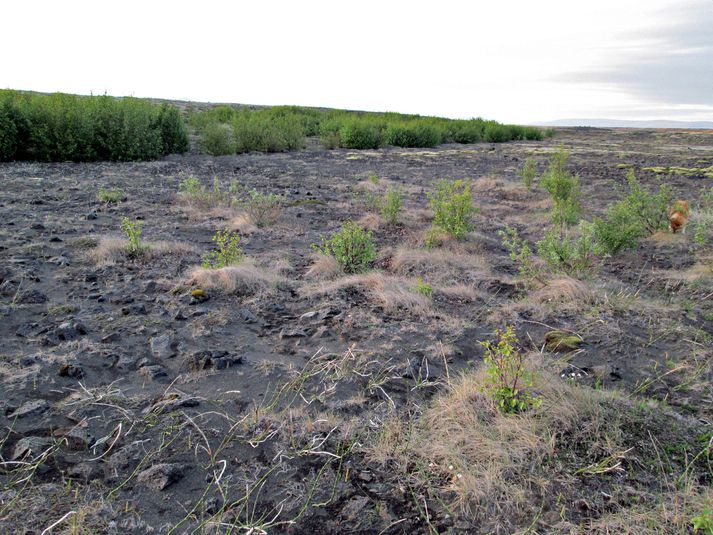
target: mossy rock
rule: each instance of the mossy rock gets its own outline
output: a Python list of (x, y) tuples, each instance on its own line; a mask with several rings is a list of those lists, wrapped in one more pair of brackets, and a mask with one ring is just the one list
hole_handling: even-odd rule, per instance
[(204, 290), (200, 289), (196, 289), (191, 291), (191, 296), (197, 299), (202, 299), (207, 298), (207, 296)]
[(545, 338), (545, 348), (550, 352), (569, 352), (578, 349), (584, 342), (581, 338), (576, 335), (560, 330), (554, 330), (546, 333)]

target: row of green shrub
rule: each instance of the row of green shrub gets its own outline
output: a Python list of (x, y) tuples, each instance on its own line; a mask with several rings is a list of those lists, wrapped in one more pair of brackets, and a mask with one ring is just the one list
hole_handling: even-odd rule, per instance
[(131, 98), (116, 98), (108, 96), (79, 96), (59, 93), (48, 95), (5, 90), (0, 92), (0, 161), (17, 160), (60, 161), (84, 161), (107, 160), (118, 161), (149, 160), (171, 153), (181, 153), (188, 150), (188, 136), (185, 122), (179, 109), (166, 103), (159, 105), (146, 100)]
[(201, 150), (209, 154), (218, 155), (254, 151), (271, 152), (297, 149), (303, 147), (307, 136), (318, 136), (326, 148), (373, 149), (386, 145), (405, 147), (434, 147), (443, 143), (504, 142), (514, 140), (541, 140), (546, 134), (539, 128), (505, 124), (479, 119), (459, 120), (392, 113), (370, 113), (283, 106), (262, 109), (234, 108), (230, 106), (219, 106), (211, 109), (190, 114), (190, 122), (199, 134)]

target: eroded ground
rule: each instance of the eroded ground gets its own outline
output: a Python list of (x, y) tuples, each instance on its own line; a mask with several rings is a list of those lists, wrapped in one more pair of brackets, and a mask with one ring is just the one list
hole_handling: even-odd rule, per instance
[[(692, 531), (690, 520), (710, 499), (711, 367), (713, 348), (713, 274), (711, 250), (694, 243), (690, 234), (657, 236), (603, 263), (581, 282), (546, 272), (535, 286), (525, 290), (497, 232), (508, 224), (533, 244), (544, 235), (550, 204), (546, 192), (523, 188), (519, 174), (526, 156), (534, 155), (542, 172), (550, 153), (562, 145), (571, 151), (570, 168), (582, 178), (586, 219), (600, 213), (617, 198), (628, 167), (649, 187), (662, 178), (693, 205), (712, 181), (705, 171), (713, 165), (713, 132), (562, 129), (549, 141), (366, 151), (308, 149), (296, 153), (218, 157), (188, 155), (151, 163), (1, 164), (0, 327), (0, 533), (38, 533), (59, 520), (53, 533), (282, 533), (603, 532)], [(541, 420), (563, 428), (546, 445), (535, 427), (501, 431), (500, 441), (519, 445), (516, 452), (491, 440), (476, 447), (456, 420), (483, 405), (476, 385), (458, 377), (477, 374), (484, 355), (480, 342), (510, 323), (527, 350), (559, 402), (543, 406)], [(439, 178), (473, 178), (477, 228), (463, 241), (427, 251), (422, 246), (431, 215), (426, 194)], [(310, 247), (351, 219), (372, 228), (379, 253), (374, 273), (345, 277), (318, 260)], [(228, 282), (202, 279), (195, 273), (217, 227), (239, 228), (245, 261)], [(254, 188), (287, 196), (286, 205), (273, 225), (256, 229), (229, 200)], [(380, 197), (388, 186), (400, 186), (405, 202), (400, 226), (388, 226), (371, 212), (364, 190)], [(124, 257), (121, 218), (141, 219), (150, 251), (139, 260)], [(543, 349), (545, 333), (555, 328), (573, 332), (585, 342), (574, 352), (552, 354)], [(190, 175), (225, 193), (191, 203), (177, 195), (180, 182)], [(518, 418), (489, 417), (468, 426), (536, 425)], [(126, 198), (112, 205), (98, 201), (98, 188), (120, 189)], [(662, 505), (669, 524), (647, 526), (645, 516)], [(419, 276), (434, 289), (431, 298), (412, 291)], [(590, 398), (599, 400), (596, 411), (577, 414)], [(689, 170), (668, 174), (643, 169), (673, 167)]]

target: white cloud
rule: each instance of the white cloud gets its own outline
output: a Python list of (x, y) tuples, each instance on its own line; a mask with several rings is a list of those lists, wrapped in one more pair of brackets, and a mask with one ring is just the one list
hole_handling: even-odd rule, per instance
[[(377, 110), (389, 110), (460, 117), (479, 116), (512, 122), (526, 122), (574, 116), (623, 116), (629, 109), (650, 107), (652, 119), (669, 112), (654, 111), (657, 99), (621, 78), (630, 64), (672, 35), (667, 30), (684, 28), (695, 11), (713, 10), (709, 1), (652, 0), (645, 3), (623, 0), (584, 3), (567, 1), (434, 2), (368, 0), (355, 4), (331, 1), (196, 2), (135, 1), (113, 2), (82, 1), (66, 2), (24, 0), (4, 6), (0, 46), (5, 50), (0, 86), (45, 91), (88, 92), (261, 104), (283, 103)], [(705, 43), (682, 41), (661, 64), (674, 79), (678, 63), (696, 54), (712, 56)], [(676, 104), (710, 104), (696, 100), (682, 100), (681, 90), (663, 100), (679, 118), (695, 110), (675, 109)]]

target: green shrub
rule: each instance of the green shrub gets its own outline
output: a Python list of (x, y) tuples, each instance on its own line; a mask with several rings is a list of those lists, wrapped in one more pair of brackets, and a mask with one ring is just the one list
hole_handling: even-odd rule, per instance
[(399, 218), (402, 206), (401, 193), (398, 188), (388, 188), (381, 208), (381, 215), (388, 224), (395, 225), (399, 224)]
[(593, 222), (596, 245), (598, 251), (605, 254), (612, 255), (622, 250), (633, 249), (637, 247), (639, 239), (644, 236), (644, 229), (636, 217), (625, 203), (620, 202), (608, 207), (604, 218), (595, 218)]
[(128, 256), (133, 257), (140, 256), (149, 248), (141, 243), (141, 238), (143, 225), (143, 221), (132, 221), (125, 217), (122, 220), (121, 228), (127, 238), (126, 252)]
[(8, 103), (0, 103), (0, 161), (8, 161), (12, 159), (16, 153), (18, 142), (18, 133), (11, 107)]
[(98, 193), (98, 197), (100, 201), (106, 204), (111, 204), (121, 202), (124, 198), (124, 194), (122, 190), (109, 190), (101, 186)]
[(561, 235), (553, 229), (547, 231), (544, 238), (537, 243), (538, 253), (548, 264), (553, 270), (563, 272), (570, 276), (577, 277), (587, 273), (594, 265), (595, 257), (594, 226), (589, 223), (581, 222), (579, 236), (575, 238)]
[(235, 114), (232, 123), (235, 142), (235, 152), (242, 153), (254, 151), (261, 152), (278, 152), (290, 150), (296, 150), (304, 147), (304, 130), (300, 120), (295, 115), (273, 114), (269, 109), (256, 111), (243, 110)]
[(562, 148), (550, 158), (548, 170), (541, 178), (540, 184), (550, 195), (554, 204), (551, 214), (552, 223), (560, 227), (560, 233), (563, 234), (565, 229), (578, 221), (581, 212), (580, 189), (579, 178), (571, 174), (567, 169), (568, 152)]
[(713, 187), (709, 190), (703, 190), (700, 197), (698, 210), (694, 211), (690, 218), (688, 224), (692, 229), (694, 241), (701, 246), (709, 244), (713, 244)]
[[(180, 112), (174, 107), (166, 104), (159, 106), (149, 101), (132, 98), (115, 98), (107, 96), (79, 96), (56, 93), (51, 95), (32, 94), (13, 91), (0, 91), (0, 122), (6, 123), (0, 130), (0, 159), (12, 158), (23, 160), (54, 161), (72, 161), (115, 160), (123, 161), (155, 159), (171, 151), (187, 148), (188, 139)], [(9, 142), (4, 138), (11, 139), (14, 131), (15, 143)], [(8, 155), (14, 144), (13, 156)]]
[(525, 162), (522, 172), (523, 184), (529, 189), (531, 189), (533, 184), (534, 179), (537, 177), (537, 166), (534, 157), (528, 157)]
[(381, 132), (379, 126), (375, 123), (362, 120), (352, 120), (341, 125), (339, 130), (340, 142), (341, 147), (352, 149), (375, 149), (379, 147), (381, 143)]
[(402, 147), (434, 147), (441, 143), (441, 136), (439, 130), (432, 126), (427, 124), (417, 123), (391, 123), (386, 129), (384, 135), (384, 144)]
[(364, 229), (355, 223), (350, 221), (345, 224), (340, 231), (334, 234), (329, 241), (324, 238), (321, 246), (313, 245), (314, 249), (321, 254), (334, 256), (338, 263), (345, 273), (360, 273), (368, 270), (376, 255), (375, 248), (372, 237), (372, 232)]
[(215, 156), (221, 155), (225, 155), (234, 153), (233, 131), (230, 125), (218, 122), (214, 122), (207, 125), (204, 129), (199, 139), (199, 146), (202, 152)]
[(668, 212), (672, 193), (669, 187), (661, 185), (656, 193), (649, 193), (640, 185), (631, 169), (627, 175), (628, 193), (623, 199), (608, 207), (604, 218), (594, 218), (594, 235), (599, 251), (605, 254), (613, 255), (621, 250), (636, 248), (640, 239), (659, 230), (665, 230), (669, 225)]
[(165, 103), (161, 105), (158, 115), (158, 124), (160, 129), (164, 154), (178, 154), (187, 152), (189, 148), (188, 134), (185, 122), (179, 109)]
[(428, 194), (430, 206), (434, 213), (433, 224), (441, 229), (456, 239), (463, 239), (472, 228), (472, 217), (479, 211), (473, 207), (470, 185), (468, 180), (459, 180), (451, 181), (441, 180), (436, 183), (434, 192)]
[(427, 297), (432, 297), (433, 290), (430, 284), (424, 282), (421, 277), (418, 277), (416, 284), (413, 289), (414, 292), (418, 293)]
[(232, 232), (226, 229), (218, 229), (211, 240), (215, 243), (216, 248), (212, 251), (208, 252), (203, 255), (202, 267), (206, 269), (217, 269), (222, 268), (239, 263), (242, 259), (242, 251), (239, 246), (240, 238), (237, 232)]
[(281, 213), (283, 197), (279, 195), (271, 193), (266, 195), (254, 189), (249, 192), (249, 197), (245, 203), (245, 209), (252, 222), (258, 227), (264, 227), (273, 224), (279, 217)]
[(501, 238), (503, 244), (508, 251), (510, 259), (517, 264), (519, 274), (524, 281), (527, 287), (531, 286), (535, 278), (540, 274), (534, 262), (533, 254), (527, 241), (520, 237), (516, 229), (506, 225), (505, 230), (498, 231), (498, 234)]
[(525, 368), (525, 355), (519, 347), (517, 338), (512, 327), (508, 325), (505, 331), (498, 329), (495, 334), (498, 339), (496, 345), (489, 341), (479, 342), (485, 349), (484, 361), (486, 366), (486, 391), (492, 398), (503, 413), (510, 414), (516, 414), (541, 405), (542, 400), (530, 392), (533, 382), (533, 375)]
[(673, 196), (671, 188), (661, 183), (656, 193), (650, 193), (643, 188), (638, 181), (633, 170), (629, 169), (626, 179), (630, 191), (622, 201), (643, 227), (646, 233), (652, 234), (658, 231), (667, 229), (669, 225), (669, 207)]
[(233, 204), (235, 200), (234, 195), (237, 189), (237, 183), (233, 182), (226, 188), (221, 187), (220, 183), (217, 178), (213, 179), (212, 189), (202, 184), (200, 180), (193, 176), (188, 176), (180, 182), (178, 196), (181, 202), (190, 205), (208, 208), (219, 206), (229, 206)]

